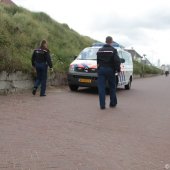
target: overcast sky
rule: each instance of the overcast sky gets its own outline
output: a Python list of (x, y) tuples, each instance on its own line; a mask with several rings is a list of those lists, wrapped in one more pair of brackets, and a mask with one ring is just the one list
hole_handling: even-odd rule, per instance
[(52, 18), (58, 22), (68, 24), (70, 28), (74, 29), (74, 30), (83, 35), (89, 36), (94, 39), (104, 42), (106, 36), (111, 35), (115, 41), (121, 44), (127, 48), (133, 48), (141, 55), (146, 54), (146, 56), (152, 63), (157, 64), (159, 58), (162, 65), (163, 64), (170, 64), (170, 1), (168, 0), (109, 0), (105, 1), (95, 0), (49, 0), (45, 1), (41, 0), (13, 0), (17, 5), (26, 8), (31, 11), (37, 12), (41, 11), (46, 13)]

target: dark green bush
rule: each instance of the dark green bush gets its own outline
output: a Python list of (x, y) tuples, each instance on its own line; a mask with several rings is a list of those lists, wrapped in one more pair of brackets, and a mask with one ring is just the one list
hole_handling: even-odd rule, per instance
[(136, 61), (133, 61), (134, 73), (134, 74), (138, 75), (142, 74), (142, 64)]
[(143, 64), (136, 61), (133, 61), (134, 69), (134, 74), (138, 75), (147, 74), (161, 74), (161, 70), (156, 67), (151, 65), (151, 66), (144, 64), (143, 66)]

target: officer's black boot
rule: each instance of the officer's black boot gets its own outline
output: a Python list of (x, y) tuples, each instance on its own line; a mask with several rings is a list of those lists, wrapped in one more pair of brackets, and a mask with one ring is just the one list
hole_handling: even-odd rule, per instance
[(37, 88), (35, 87), (34, 86), (32, 93), (34, 96), (36, 93)]

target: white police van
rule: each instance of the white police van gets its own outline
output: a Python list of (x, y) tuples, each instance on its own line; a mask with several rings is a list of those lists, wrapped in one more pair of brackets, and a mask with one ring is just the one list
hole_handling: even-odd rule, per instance
[[(98, 79), (97, 72), (97, 56), (96, 54), (100, 47), (101, 48), (104, 44), (102, 43), (94, 43), (92, 47), (88, 47), (82, 50), (78, 56), (70, 65), (68, 75), (67, 74), (68, 83), (70, 90), (74, 91), (78, 90), (79, 87), (97, 87), (97, 77)], [(119, 57), (120, 57), (121, 61), (121, 69), (120, 73), (116, 73), (116, 81), (117, 87), (124, 86), (126, 90), (127, 89), (130, 89), (133, 77), (133, 64), (132, 57), (130, 53), (124, 50), (117, 43), (113, 43), (113, 47), (117, 49)]]

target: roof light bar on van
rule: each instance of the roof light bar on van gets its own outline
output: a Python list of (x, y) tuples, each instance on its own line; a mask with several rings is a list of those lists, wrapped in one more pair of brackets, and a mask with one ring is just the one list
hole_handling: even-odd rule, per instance
[[(115, 42), (114, 41), (111, 45), (114, 47), (125, 48), (123, 46)], [(105, 45), (105, 43), (97, 42), (98, 43), (93, 43), (92, 46), (96, 46), (101, 47), (104, 45)]]

